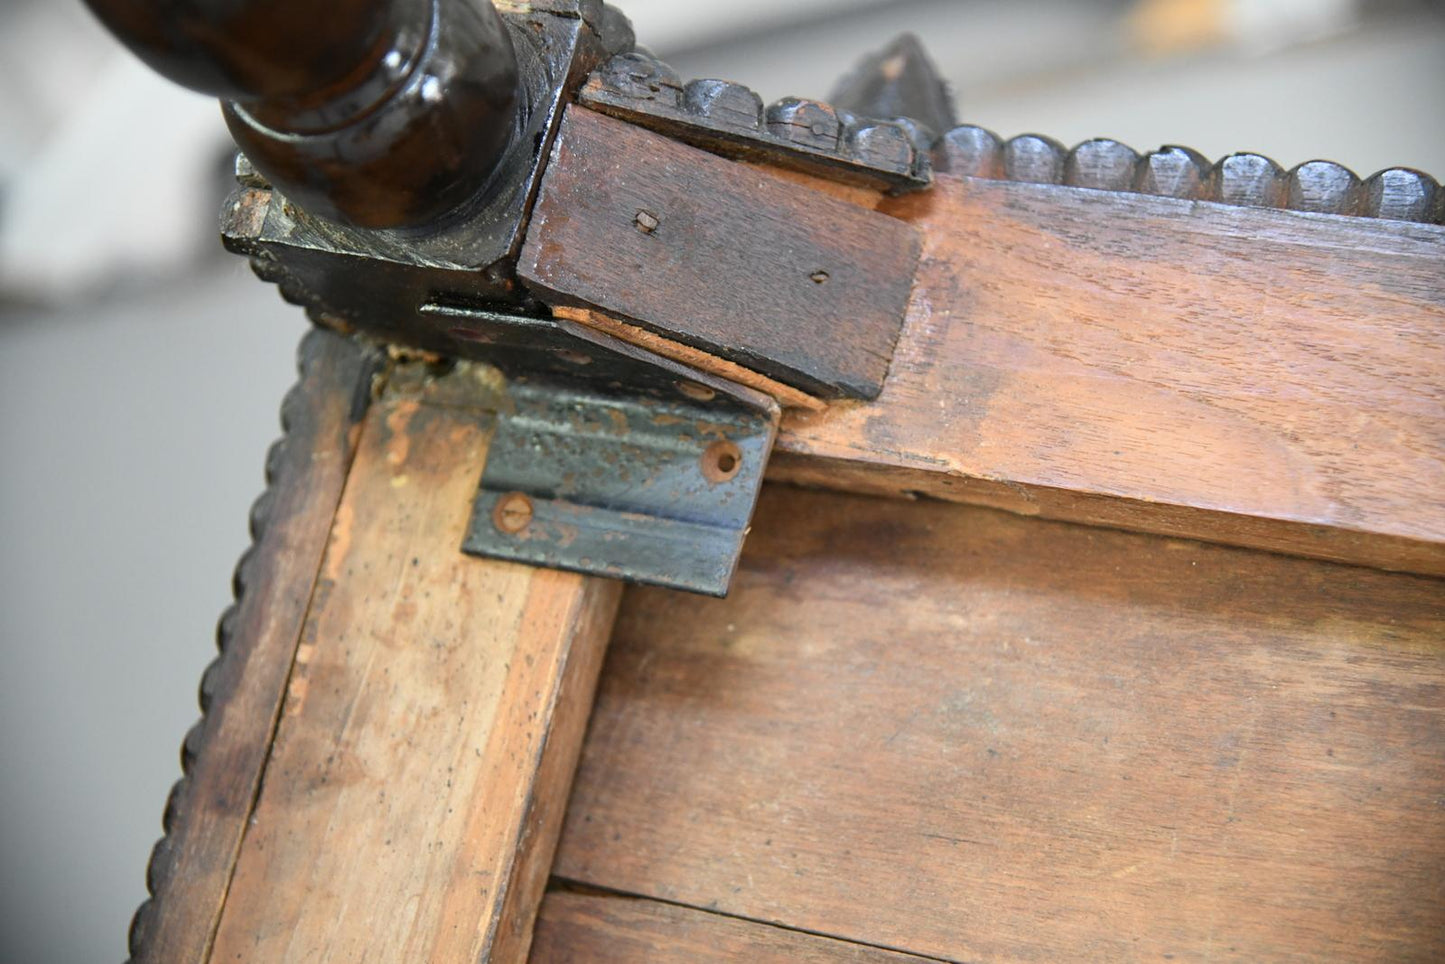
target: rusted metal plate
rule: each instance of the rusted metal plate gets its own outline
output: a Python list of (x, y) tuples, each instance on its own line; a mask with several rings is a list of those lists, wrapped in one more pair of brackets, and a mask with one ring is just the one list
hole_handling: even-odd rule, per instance
[(544, 302), (598, 309), (820, 396), (874, 398), (880, 392), (904, 317), (921, 243), (917, 229), (896, 219), (583, 108), (568, 107), (517, 270)]
[(779, 424), (779, 408), (771, 398), (669, 361), (569, 321), (513, 318), (462, 309), (434, 309), (451, 315), (453, 327), (493, 346), (489, 359), (508, 378), (464, 550), (471, 554), (719, 596), (726, 595), (748, 529)]

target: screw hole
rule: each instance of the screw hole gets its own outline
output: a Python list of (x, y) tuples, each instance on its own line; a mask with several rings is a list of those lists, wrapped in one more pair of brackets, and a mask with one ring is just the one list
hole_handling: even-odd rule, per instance
[(513, 535), (519, 534), (529, 527), (533, 519), (534, 509), (531, 500), (523, 493), (515, 492), (500, 497), (493, 510), (493, 521), (496, 528), (503, 533)]
[(679, 392), (686, 397), (701, 402), (710, 402), (716, 398), (716, 392), (712, 389), (700, 384), (684, 381), (680, 381), (675, 384)]
[(738, 475), (742, 467), (742, 454), (737, 445), (729, 441), (724, 440), (712, 444), (704, 453), (702, 459), (702, 470), (706, 479), (714, 484), (730, 481)]
[(830, 273), (821, 270), (814, 273), (810, 276), (810, 280), (815, 284), (820, 285), (824, 284), (830, 280)]

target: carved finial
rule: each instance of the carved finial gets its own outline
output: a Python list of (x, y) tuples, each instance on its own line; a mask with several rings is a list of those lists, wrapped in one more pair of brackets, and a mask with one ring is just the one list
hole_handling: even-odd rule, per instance
[(956, 126), (955, 108), (947, 87), (917, 37), (912, 34), (903, 34), (881, 51), (868, 56), (839, 83), (830, 98), (835, 107), (865, 118), (881, 119), (910, 118), (927, 126), (937, 133)]

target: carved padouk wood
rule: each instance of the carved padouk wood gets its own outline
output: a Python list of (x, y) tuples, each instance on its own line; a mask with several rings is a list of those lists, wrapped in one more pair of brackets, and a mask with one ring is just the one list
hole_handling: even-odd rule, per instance
[[(1445, 600), (1440, 580), (1034, 519), (957, 505), (921, 504), (775, 488), (765, 493), (732, 599), (712, 601), (647, 590), (630, 591), (617, 625), (553, 872), (569, 882), (945, 961), (1174, 960), (1438, 961), (1445, 958)], [(613, 941), (645, 942), (662, 926), (655, 912), (579, 908), (570, 898), (546, 916), (538, 961), (588, 960), (600, 929)], [(733, 922), (717, 921), (717, 942), (727, 947)], [(678, 952), (643, 960), (691, 960)]]
[(1442, 226), (1252, 208), (1059, 186), (940, 175), (933, 191), (888, 202), (885, 209), (921, 228), (926, 244), (908, 315), (882, 396), (873, 404), (838, 403), (823, 413), (793, 412), (785, 422), (771, 477), (858, 491), (913, 493), (1033, 515), (1175, 535), (1426, 573), (1445, 574), (1445, 230)]
[(419, 396), (392, 396), (372, 406), (336, 517), (294, 663), (262, 790), (250, 819), (211, 958), (215, 962), (512, 961), (524, 959), (620, 588), (614, 583), (466, 557), (459, 552), (493, 428), (489, 415), (463, 406), (430, 403), (432, 384)]
[(236, 569), (237, 604), (223, 618), (218, 634), (221, 654), (205, 674), (201, 692), (205, 716), (187, 736), (182, 758), (185, 777), (174, 788), (164, 814), (166, 837), (157, 845), (146, 877), (153, 896), (136, 914), (130, 936), (132, 960), (138, 964), (202, 964), (207, 957), (260, 778), (311, 592), (353, 454), (357, 424), (365, 411), (375, 359), (362, 347), (328, 332), (312, 331), (299, 348), (301, 380), (281, 409), (286, 437), (274, 447), (267, 462), (268, 489), (251, 513), (255, 544)]

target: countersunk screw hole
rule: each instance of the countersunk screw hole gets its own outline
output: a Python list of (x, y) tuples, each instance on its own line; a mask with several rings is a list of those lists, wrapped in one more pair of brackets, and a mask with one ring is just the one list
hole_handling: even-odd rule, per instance
[(713, 443), (704, 453), (702, 459), (702, 470), (706, 479), (714, 484), (730, 481), (738, 475), (742, 467), (742, 454), (737, 445), (729, 441), (724, 440)]
[(494, 508), (493, 521), (496, 528), (503, 533), (514, 535), (519, 534), (528, 528), (533, 518), (534, 512), (533, 505), (529, 497), (519, 491), (501, 496)]
[(810, 280), (815, 284), (820, 285), (824, 284), (830, 280), (830, 273), (821, 270), (814, 273), (810, 276)]
[(697, 383), (684, 381), (680, 381), (675, 384), (679, 392), (686, 397), (701, 402), (710, 402), (716, 398), (716, 392), (712, 389)]

